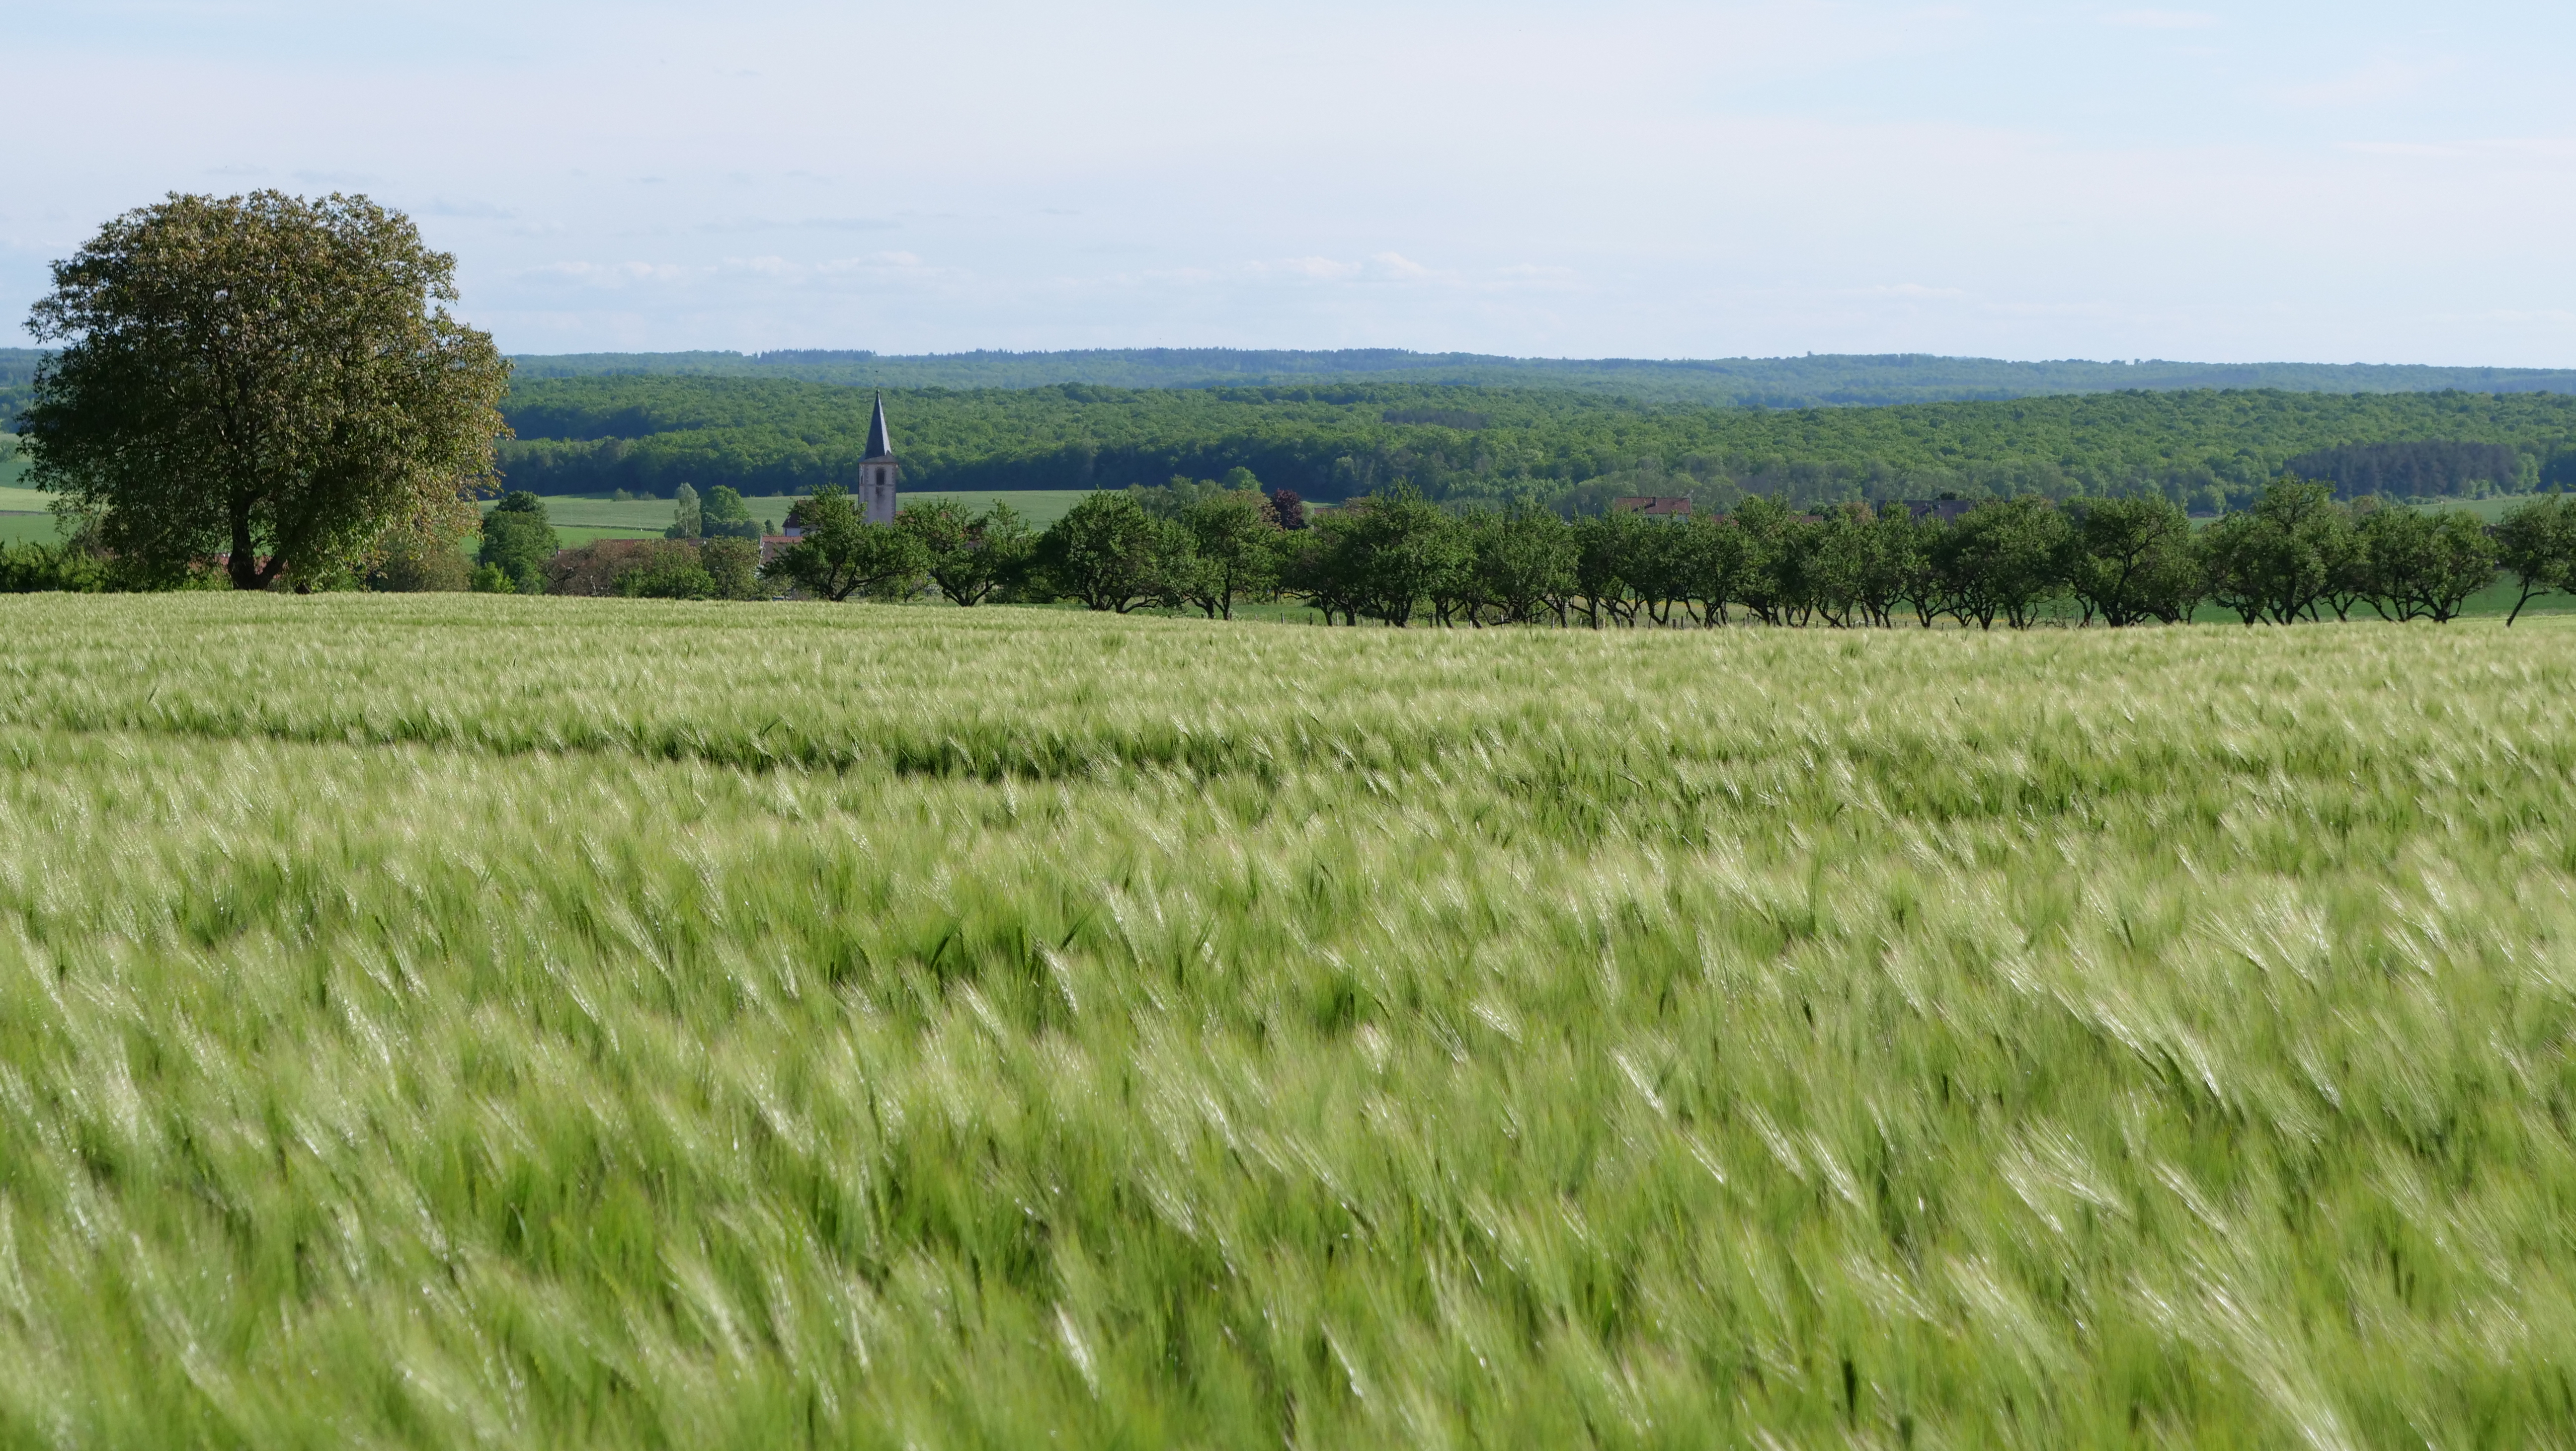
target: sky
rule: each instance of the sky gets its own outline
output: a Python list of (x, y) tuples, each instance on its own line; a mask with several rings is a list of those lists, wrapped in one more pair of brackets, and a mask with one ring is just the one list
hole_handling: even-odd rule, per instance
[(0, 201), (0, 344), (13, 344), (48, 272), (109, 217), (172, 192), (358, 191), (406, 211), (457, 263), (462, 313), (513, 352), (814, 348), (912, 352), (1138, 346), (1397, 347), (1538, 356), (1705, 357), (1831, 352), (2576, 366), (2576, 4), (2334, 0), (2149, 8), (2122, 3), (1517, 0), (844, 4), (439, 0), (183, 3), (0, 0), (0, 87), (18, 121)]

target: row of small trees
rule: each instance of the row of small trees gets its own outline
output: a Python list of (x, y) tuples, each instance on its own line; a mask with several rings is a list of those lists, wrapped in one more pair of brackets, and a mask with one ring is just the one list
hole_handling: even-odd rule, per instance
[(1179, 606), (1229, 618), (1237, 600), (1298, 596), (1337, 623), (1713, 625), (1744, 619), (1775, 625), (1886, 626), (1900, 621), (2023, 628), (2049, 618), (2117, 626), (2185, 620), (2209, 603), (2252, 623), (2347, 618), (2365, 607), (2384, 618), (2448, 621), (2504, 570), (2521, 586), (2514, 615), (2537, 593), (2576, 586), (2576, 507), (2554, 495), (2521, 506), (2491, 531), (2470, 514), (2337, 502), (2328, 485), (2291, 479), (2274, 483), (2255, 506), (2197, 530), (2178, 505), (2159, 499), (1985, 501), (1944, 520), (1900, 505), (1848, 505), (1817, 516), (1753, 497), (1729, 514), (1670, 521), (1617, 512), (1571, 521), (1549, 513), (1452, 513), (1400, 486), (1318, 517), (1310, 529), (1284, 530), (1272, 502), (1253, 490), (1207, 491), (1160, 512), (1132, 493), (1093, 494), (1045, 533), (1033, 536), (1006, 507), (971, 516), (949, 503), (906, 509), (894, 526), (857, 526), (839, 546), (799, 544), (812, 558), (772, 569), (825, 597), (911, 593), (925, 577), (962, 605), (995, 598), (1072, 599), (1104, 612)]

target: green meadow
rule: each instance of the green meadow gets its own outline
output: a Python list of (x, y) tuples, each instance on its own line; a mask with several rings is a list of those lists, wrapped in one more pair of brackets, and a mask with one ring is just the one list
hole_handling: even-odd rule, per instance
[(0, 598), (0, 1445), (837, 1446), (1214, 1445), (2515, 1446), (2567, 1443), (2576, 1420), (2576, 736), (2576, 626), (2560, 622), (2016, 632), (1318, 630), (1032, 611), (413, 596)]

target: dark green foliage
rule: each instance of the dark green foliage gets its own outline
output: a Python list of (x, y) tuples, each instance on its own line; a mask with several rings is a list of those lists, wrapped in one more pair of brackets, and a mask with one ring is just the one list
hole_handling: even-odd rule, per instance
[(2138, 624), (2150, 619), (2171, 623), (2187, 619), (2204, 592), (2202, 565), (2187, 517), (2180, 507), (2162, 499), (2139, 498), (2120, 500), (2075, 500), (2068, 508), (2073, 521), (2066, 584), (2088, 612), (2114, 627)]
[(918, 586), (928, 562), (916, 537), (892, 525), (867, 522), (857, 511), (844, 489), (827, 485), (797, 503), (793, 516), (803, 530), (802, 537), (784, 548), (763, 570), (763, 575), (825, 600), (842, 601), (854, 594), (891, 598), (911, 594)]
[(679, 541), (666, 541), (647, 549), (635, 567), (621, 573), (616, 581), (616, 592), (624, 597), (662, 599), (715, 599), (718, 585), (694, 546)]
[(1905, 506), (1896, 502), (1878, 507), (1854, 503), (1827, 510), (1813, 534), (1815, 559), (1811, 574), (1816, 607), (1831, 626), (1891, 625), (1893, 613), (1922, 574), (1924, 541)]
[(1583, 602), (1587, 625), (1597, 628), (1603, 624), (1605, 613), (1615, 623), (1634, 624), (1637, 607), (1635, 576), (1641, 573), (1649, 547), (1644, 533), (1660, 526), (1635, 514), (1613, 510), (1577, 521), (1574, 527), (1574, 569), (1576, 589)]
[(1698, 606), (1706, 623), (1713, 625), (1731, 622), (1730, 606), (1740, 600), (1748, 562), (1753, 556), (1753, 542), (1736, 520), (1713, 515), (1694, 516), (1683, 524), (1684, 541), (1680, 549), (1685, 599)]
[(2496, 529), (2500, 566), (2514, 576), (2520, 591), (2507, 621), (2509, 627), (2533, 597), (2548, 592), (2565, 590), (2576, 584), (2576, 505), (2562, 494), (2532, 500), (2506, 514)]
[(701, 536), (709, 539), (727, 538), (757, 542), (762, 536), (761, 524), (750, 516), (747, 505), (739, 492), (730, 486), (720, 484), (712, 487), (705, 497), (700, 516)]
[(766, 593), (759, 580), (760, 550), (758, 540), (738, 537), (707, 538), (699, 547), (699, 562), (708, 575), (713, 598), (739, 600), (760, 598)]
[(461, 550), (445, 540), (398, 537), (389, 543), (364, 579), (367, 588), (382, 592), (417, 593), (460, 592), (472, 587), (472, 569)]
[(952, 500), (904, 506), (894, 522), (921, 547), (925, 571), (947, 599), (961, 606), (974, 606), (1023, 582), (1034, 554), (1036, 539), (1015, 510), (1000, 502), (974, 515)]
[(704, 514), (700, 499), (692, 484), (682, 480), (673, 490), (674, 512), (673, 523), (665, 529), (665, 537), (671, 539), (696, 539), (702, 537), (704, 530)]
[(1814, 610), (1813, 584), (1816, 522), (1798, 515), (1773, 499), (1758, 496), (1744, 500), (1731, 519), (1744, 543), (1736, 571), (1735, 598), (1766, 625), (1804, 625)]
[[(1898, 505), (1843, 505), (1813, 516), (1755, 496), (1729, 514), (1670, 521), (1619, 511), (1570, 522), (1539, 511), (1443, 510), (1402, 485), (1327, 514), (1301, 536), (1275, 532), (1250, 494), (1207, 494), (1189, 506), (1188, 522), (1157, 520), (1142, 503), (1163, 490), (1094, 496), (1086, 519), (1057, 533), (1060, 548), (1079, 538), (1129, 539), (1129, 555), (1101, 546), (1086, 557), (1131, 559), (1123, 588), (1076, 594), (1104, 610), (1185, 600), (1217, 618), (1239, 597), (1284, 587), (1334, 623), (1408, 625), (1426, 608), (1437, 624), (1718, 625), (1738, 606), (1764, 625), (1890, 626), (1904, 612), (1928, 626), (1944, 616), (1981, 628), (2028, 628), (2049, 619), (2120, 626), (2188, 621), (2204, 597), (2235, 610), (2249, 623), (2345, 618), (2362, 602), (2391, 618), (2447, 620), (2493, 581), (2500, 547), (2469, 513), (2335, 502), (2325, 484), (2283, 479), (2254, 508), (2228, 516), (2196, 539), (2180, 506), (2159, 499), (2082, 499), (2063, 507), (2035, 497), (1980, 502), (1948, 521)], [(2518, 551), (2538, 589), (2576, 576), (2576, 511), (2525, 510)], [(1279, 562), (1277, 578), (1226, 574), (1217, 566), (1235, 546)]]
[(1483, 611), (1490, 611), (1496, 624), (1534, 624), (1547, 612), (1561, 625), (1577, 589), (1574, 568), (1576, 550), (1570, 525), (1550, 512), (1488, 512), (1472, 517), (1468, 526), (1468, 568), (1478, 609), (1469, 611), (1471, 621), (1484, 624)]
[(2508, 492), (2517, 484), (2525, 456), (2507, 444), (2424, 441), (2348, 445), (2304, 454), (2286, 461), (2285, 471), (2300, 477), (2331, 482), (2340, 496), (2431, 497), (2467, 495), (2482, 491)]
[(511, 581), (515, 593), (536, 594), (544, 591), (544, 567), (559, 549), (559, 541), (540, 498), (524, 490), (512, 490), (482, 519), (482, 539), (476, 562), (497, 568)]
[[(872, 388), (1025, 388), (1065, 384), (1116, 389), (1341, 384), (1461, 384), (1488, 388), (1592, 391), (1653, 402), (1776, 408), (1867, 405), (2139, 390), (2277, 389), (2338, 394), (2460, 390), (2483, 392), (2576, 391), (2576, 370), (2277, 363), (2014, 361), (1907, 354), (1689, 360), (1537, 359), (1379, 349), (1312, 351), (1205, 349), (1107, 349), (1047, 353), (980, 352), (922, 356), (882, 356), (866, 351), (789, 350), (750, 355), (727, 352), (567, 355), (516, 359), (521, 375), (532, 379), (641, 374), (793, 379)], [(1415, 408), (1431, 421), (1458, 428), (1483, 427), (1473, 409)]]
[(2272, 485), (2253, 509), (2228, 515), (2210, 528), (2201, 542), (2208, 597), (2252, 624), (2266, 619), (2283, 624), (2317, 616), (2320, 603), (2361, 593), (2348, 587), (2338, 596), (2337, 587), (2352, 579), (2362, 557), (2348, 510), (2334, 500), (2330, 485), (2288, 478)]
[(1080, 601), (1092, 610), (1126, 613), (1147, 602), (1181, 596), (1171, 576), (1187, 557), (1187, 536), (1177, 521), (1157, 519), (1132, 494), (1101, 492), (1081, 501), (1037, 540), (1035, 564), (1050, 592)]
[(34, 478), (88, 520), (84, 532), (134, 573), (173, 581), (220, 555), (236, 588), (262, 589), (287, 578), (300, 590), (351, 573), (392, 529), (452, 541), (470, 524), (469, 491), (489, 476), (508, 368), (487, 335), (454, 320), (453, 258), (427, 249), (410, 220), (360, 197), (298, 198), (262, 192), (224, 199), (176, 195), (111, 220), (71, 258), (52, 266), (52, 290), (30, 309), (29, 332), (66, 345), (39, 365), (22, 427), (34, 444)]
[(2398, 508), (2376, 508), (2363, 513), (2356, 527), (2366, 598), (2383, 617), (2404, 620), (2422, 618), (2444, 623), (2456, 615), (2465, 599), (2495, 582), (2498, 566), (2498, 546), (2474, 517), (2458, 511), (2420, 511)]
[[(1224, 478), (1236, 467), (1311, 499), (1366, 496), (1382, 481), (1407, 477), (1430, 499), (1555, 506), (1591, 513), (1618, 493), (1689, 494), (1705, 511), (1754, 492), (1802, 508), (1853, 500), (1927, 499), (1937, 495), (2162, 496), (2203, 514), (2251, 502), (2288, 459), (2328, 446), (2428, 439), (2508, 445), (2543, 469), (2576, 439), (2576, 399), (2554, 395), (2418, 394), (2343, 396), (2271, 392), (2123, 393), (2013, 401), (1778, 411), (1647, 403), (1598, 393), (1356, 383), (1137, 392), (1082, 386), (964, 392), (930, 389), (890, 393), (887, 405), (903, 422), (907, 487), (923, 489), (1095, 488)], [(856, 469), (872, 394), (823, 384), (736, 378), (602, 377), (523, 383), (506, 406), (520, 440), (504, 444), (504, 467), (516, 484), (554, 492), (629, 490), (668, 496), (681, 480), (719, 480), (747, 493), (801, 492)], [(1487, 421), (1476, 431), (1400, 420), (1429, 410), (1471, 411)]]
[(1467, 569), (1470, 556), (1457, 521), (1401, 483), (1383, 493), (1322, 517), (1309, 530), (1294, 564), (1295, 576), (1307, 579), (1346, 617), (1361, 615), (1399, 628), (1408, 624), (1425, 598), (1455, 588), (1455, 577)]
[(0, 593), (66, 592), (95, 593), (114, 588), (114, 576), (106, 562), (93, 552), (70, 544), (29, 543), (0, 546)]
[(1200, 496), (1182, 514), (1178, 522), (1187, 531), (1197, 567), (1192, 571), (1187, 598), (1212, 618), (1231, 618), (1234, 600), (1275, 589), (1284, 551), (1284, 535), (1268, 502), (1254, 486)]
[[(770, 593), (760, 582), (759, 545), (749, 540), (722, 538), (705, 540), (609, 539), (559, 553), (547, 562), (541, 587), (547, 593), (591, 597), (612, 596), (661, 599), (757, 599)], [(476, 573), (474, 588), (504, 593), (520, 592), (507, 577), (488, 567)]]
[(1982, 503), (1935, 532), (1927, 552), (1933, 578), (1943, 597), (1945, 612), (1988, 629), (1999, 617), (2017, 629), (2034, 623), (2039, 607), (2062, 591), (2065, 584), (2064, 566), (2071, 530), (2065, 513), (2044, 499), (2022, 498)]

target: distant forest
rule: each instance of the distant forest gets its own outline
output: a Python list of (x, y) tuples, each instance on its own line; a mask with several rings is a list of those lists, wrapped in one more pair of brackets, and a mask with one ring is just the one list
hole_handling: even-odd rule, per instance
[(0, 433), (15, 433), (18, 413), (30, 402), (30, 388), (36, 363), (42, 355), (34, 349), (0, 349)]
[[(2271, 365), (2218, 369), (2189, 364), (2007, 363), (1964, 359), (1825, 357), (1697, 363), (1555, 362), (1387, 351), (1324, 353), (1137, 350), (896, 358), (863, 353), (681, 354), (523, 358), (505, 414), (518, 436), (501, 449), (509, 485), (546, 493), (670, 494), (680, 484), (782, 494), (848, 478), (861, 451), (871, 390), (884, 387), (910, 489), (1112, 488), (1252, 470), (1265, 484), (1332, 501), (1406, 479), (1432, 497), (1595, 511), (1619, 493), (1686, 495), (1715, 508), (1754, 492), (1805, 505), (1855, 499), (2153, 493), (2206, 513), (2243, 503), (2284, 471), (2333, 481), (2345, 496), (2448, 497), (2576, 486), (2576, 372)], [(0, 432), (23, 404), (37, 353), (0, 349)], [(2264, 388), (2175, 387), (2176, 379), (2260, 377)], [(1746, 400), (1795, 398), (1884, 406), (1748, 407)], [(1063, 378), (1078, 370), (1153, 386)], [(2422, 391), (2464, 379), (2476, 389)]]
[(1125, 349), (1018, 353), (993, 351), (911, 356), (855, 351), (712, 352), (517, 357), (518, 376), (538, 379), (617, 375), (669, 375), (774, 378), (885, 388), (1027, 388), (1072, 382), (1132, 389), (1306, 385), (1344, 381), (1513, 389), (1572, 389), (1650, 402), (1785, 408), (1977, 400), (2132, 390), (2273, 389), (2306, 392), (2576, 392), (2576, 370), (2274, 363), (2223, 365), (2158, 360), (2021, 362), (1926, 355), (1835, 355), (1707, 360), (1535, 359), (1393, 350), (1269, 351), (1219, 349)]
[[(2576, 397), (2552, 394), (2321, 394), (2268, 391), (2135, 392), (1874, 408), (1762, 410), (1641, 404), (1596, 393), (1348, 383), (1342, 385), (1143, 391), (1079, 384), (1020, 390), (889, 389), (886, 400), (910, 489), (1067, 489), (1221, 477), (1236, 466), (1317, 500), (1356, 496), (1403, 477), (1436, 499), (1479, 499), (1591, 511), (1618, 493), (1683, 494), (1720, 508), (1751, 492), (1805, 504), (1853, 499), (2155, 493), (2205, 512), (2245, 501), (2296, 459), (2342, 460), (2351, 445), (2443, 443), (2443, 466), (2402, 472), (2420, 494), (2470, 496), (2576, 484)], [(543, 492), (669, 493), (681, 482), (776, 494), (848, 477), (862, 448), (870, 391), (784, 379), (609, 376), (521, 382), (504, 409), (519, 437), (502, 448), (510, 484)], [(2319, 475), (2357, 482), (2365, 475), (2337, 462)]]
[[(522, 381), (616, 376), (769, 379), (895, 389), (1024, 389), (1069, 383), (1133, 389), (1412, 384), (1451, 388), (1584, 392), (1640, 403), (1785, 409), (1986, 400), (2123, 391), (2271, 390), (2326, 393), (2471, 392), (2483, 393), (2576, 392), (2576, 370), (2274, 363), (2230, 365), (2148, 360), (2132, 363), (2075, 360), (2027, 362), (1917, 355), (1819, 355), (1709, 360), (1532, 359), (1380, 349), (1277, 351), (1214, 349), (1128, 349), (1022, 353), (990, 351), (934, 355), (881, 355), (866, 351), (703, 352), (519, 356), (513, 362)], [(0, 348), (0, 432), (13, 431), (39, 352)]]

